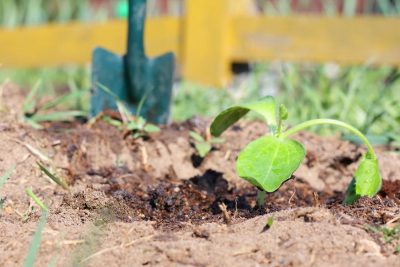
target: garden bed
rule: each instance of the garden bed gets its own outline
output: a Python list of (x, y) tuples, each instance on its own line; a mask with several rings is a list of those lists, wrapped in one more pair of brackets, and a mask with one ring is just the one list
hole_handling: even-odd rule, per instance
[[(0, 169), (3, 173), (13, 165), (17, 168), (1, 190), (1, 197), (5, 200), (0, 216), (0, 258), (4, 266), (21, 266), (25, 257), (41, 212), (24, 192), (29, 186), (49, 206), (50, 210), (43, 236), (37, 266), (43, 266), (54, 260), (60, 266), (247, 266), (260, 265), (267, 266), (395, 266), (400, 260), (400, 256), (394, 252), (400, 241), (398, 236), (391, 242), (385, 242), (385, 237), (377, 228), (384, 226), (391, 228), (400, 214), (400, 156), (387, 148), (378, 148), (377, 153), (384, 182), (381, 192), (372, 199), (363, 198), (350, 207), (341, 205), (344, 193), (364, 149), (334, 137), (322, 137), (306, 132), (293, 136), (304, 144), (307, 150), (307, 158), (293, 177), (274, 193), (267, 194), (264, 209), (256, 206), (256, 189), (235, 174), (235, 160), (240, 150), (253, 139), (264, 134), (268, 130), (261, 122), (240, 122), (223, 135), (225, 142), (214, 146), (212, 151), (202, 160), (198, 155), (188, 131), (203, 133), (211, 121), (197, 117), (182, 123), (173, 123), (162, 127), (161, 131), (143, 139), (136, 139), (101, 120), (90, 123), (45, 123), (45, 130), (35, 130), (18, 123), (23, 95), (9, 85), (2, 91), (2, 119), (0, 123)], [(41, 173), (35, 162), (45, 158), (70, 185), (69, 192), (51, 183)], [(272, 227), (265, 226), (270, 217), (274, 217)]]

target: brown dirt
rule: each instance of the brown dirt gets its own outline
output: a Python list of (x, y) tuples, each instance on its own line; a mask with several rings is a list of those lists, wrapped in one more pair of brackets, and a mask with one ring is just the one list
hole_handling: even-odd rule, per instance
[[(44, 233), (37, 266), (44, 266), (54, 259), (59, 266), (279, 266), (399, 266), (400, 256), (394, 253), (396, 241), (385, 243), (381, 234), (368, 231), (367, 225), (378, 227), (390, 224), (400, 213), (400, 156), (385, 148), (377, 149), (384, 183), (381, 192), (373, 199), (362, 199), (349, 208), (341, 205), (344, 191), (364, 149), (335, 138), (324, 138), (305, 132), (295, 136), (307, 149), (307, 158), (295, 175), (276, 192), (268, 194), (264, 208), (256, 207), (256, 190), (235, 175), (234, 162), (238, 152), (251, 140), (267, 131), (263, 124), (255, 122), (240, 123), (224, 134), (225, 144), (216, 145), (204, 160), (200, 160), (188, 135), (189, 129), (203, 133), (209, 121), (196, 118), (181, 124), (173, 123), (164, 127), (161, 132), (145, 139), (135, 140), (130, 136), (101, 121), (92, 124), (70, 123), (55, 123), (46, 125), (46, 130), (36, 131), (19, 123), (22, 95), (12, 85), (6, 84), (2, 90), (0, 130), (0, 174), (16, 164), (16, 170), (0, 192), (5, 204), (0, 213), (0, 258), (3, 266), (20, 266), (24, 260), (40, 214), (38, 209), (26, 195), (24, 189), (29, 187), (50, 206), (50, 212)], [(35, 164), (40, 156), (26, 147), (31, 146), (49, 158), (54, 169), (68, 181), (70, 188), (68, 192), (49, 182), (40, 172)], [(272, 227), (267, 230), (265, 226), (269, 217), (275, 218)]]

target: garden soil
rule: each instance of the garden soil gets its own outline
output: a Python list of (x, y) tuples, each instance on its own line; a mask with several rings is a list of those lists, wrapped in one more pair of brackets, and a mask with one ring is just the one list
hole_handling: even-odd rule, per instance
[[(256, 206), (256, 190), (235, 174), (235, 160), (240, 150), (249, 142), (267, 131), (266, 125), (256, 122), (238, 123), (223, 135), (225, 143), (216, 145), (203, 160), (197, 155), (188, 131), (204, 133), (210, 120), (197, 118), (181, 123), (172, 123), (163, 127), (161, 132), (139, 140), (97, 119), (89, 123), (47, 123), (44, 130), (35, 130), (20, 123), (23, 96), (15, 86), (6, 83), (1, 92), (0, 147), (0, 174), (14, 166), (15, 170), (0, 192), (4, 203), (0, 215), (0, 266), (22, 266), (40, 216), (39, 208), (26, 196), (25, 189), (30, 187), (50, 208), (44, 231), (36, 266), (46, 266), (51, 262), (57, 266), (336, 266), (400, 266), (400, 256), (394, 252), (400, 240), (385, 242), (381, 233), (371, 230), (379, 226), (393, 227), (400, 214), (400, 156), (389, 148), (379, 148), (377, 152), (384, 183), (381, 192), (372, 199), (361, 199), (354, 205), (346, 207), (341, 204), (346, 187), (365, 149), (332, 137), (324, 138), (305, 132), (293, 137), (305, 144), (307, 157), (298, 171), (276, 192), (268, 194), (263, 209)], [(36, 164), (40, 159), (66, 180), (70, 186), (69, 191), (53, 184), (41, 173)], [(271, 217), (273, 221), (272, 226), (266, 226)], [(116, 118), (118, 114), (108, 113)]]

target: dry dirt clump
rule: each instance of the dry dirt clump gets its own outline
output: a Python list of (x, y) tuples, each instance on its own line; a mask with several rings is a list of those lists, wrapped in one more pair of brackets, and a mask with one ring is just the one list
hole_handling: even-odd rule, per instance
[[(400, 212), (400, 156), (385, 148), (377, 149), (384, 181), (381, 192), (374, 199), (362, 199), (350, 207), (341, 206), (343, 194), (364, 148), (333, 138), (324, 138), (305, 132), (294, 137), (305, 144), (308, 153), (305, 162), (295, 175), (276, 192), (268, 194), (264, 208), (256, 207), (256, 190), (236, 176), (234, 166), (236, 155), (247, 143), (267, 130), (260, 122), (245, 122), (237, 125), (223, 135), (227, 142), (215, 146), (205, 159), (199, 160), (188, 131), (204, 132), (209, 121), (196, 118), (180, 124), (173, 123), (163, 127), (161, 132), (144, 139), (137, 140), (102, 121), (93, 124), (71, 123), (54, 123), (45, 125), (45, 130), (37, 131), (19, 123), (21, 94), (8, 84), (2, 92), (0, 128), (0, 174), (15, 165), (16, 169), (0, 191), (0, 196), (4, 201), (0, 216), (0, 257), (2, 266), (21, 266), (25, 257), (40, 215), (37, 206), (25, 195), (25, 188), (30, 187), (51, 208), (43, 236), (37, 266), (46, 266), (51, 261), (56, 261), (56, 266), (399, 266), (400, 256), (395, 252), (399, 239), (386, 243), (381, 232), (370, 230), (397, 225)], [(44, 159), (70, 184), (69, 192), (53, 184), (40, 173), (35, 161)], [(272, 216), (273, 224), (269, 229), (266, 224)]]

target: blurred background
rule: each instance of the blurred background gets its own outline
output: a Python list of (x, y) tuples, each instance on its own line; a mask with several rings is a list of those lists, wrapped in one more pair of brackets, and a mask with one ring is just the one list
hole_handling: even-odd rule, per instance
[[(178, 21), (179, 25), (170, 36), (176, 37), (178, 60), (175, 80), (172, 120), (182, 121), (193, 116), (215, 116), (220, 110), (234, 104), (254, 100), (266, 95), (274, 95), (289, 108), (289, 123), (315, 118), (334, 118), (350, 123), (368, 134), (384, 136), (383, 142), (399, 144), (400, 128), (400, 74), (394, 58), (388, 57), (376, 64), (376, 58), (364, 56), (375, 51), (369, 50), (362, 54), (363, 50), (376, 47), (386, 47), (400, 35), (399, 28), (395, 28), (400, 10), (400, 1), (390, 0), (248, 0), (241, 1), (211, 0), (148, 0), (147, 16), (157, 25), (158, 20), (169, 18), (172, 24)], [(45, 27), (51, 24), (100, 25), (115, 21), (123, 21), (127, 15), (127, 1), (106, 0), (0, 0), (0, 50), (14, 45), (4, 40), (5, 36), (26, 27)], [(68, 64), (27, 66), (20, 64), (13, 65), (11, 61), (3, 63), (0, 56), (0, 83), (11, 82), (20, 86), (28, 92), (40, 81), (38, 91), (46, 97), (54, 97), (80, 92), (80, 99), (66, 102), (63, 108), (87, 112), (89, 108), (90, 70), (90, 59), (86, 64), (70, 62)], [(297, 46), (285, 43), (286, 39), (275, 39), (269, 32), (291, 36), (304, 47), (308, 46), (315, 50), (291, 54)], [(359, 28), (364, 30), (359, 33), (372, 38), (373, 42), (345, 39), (346, 33)], [(347, 53), (335, 55), (328, 51), (336, 51), (326, 42), (341, 43)], [(118, 43), (117, 48), (125, 46), (125, 40), (105, 35), (103, 39), (111, 39), (110, 43)], [(157, 37), (163, 29), (149, 30), (150, 41), (161, 42)], [(21, 53), (28, 53), (32, 47), (42, 45), (38, 43), (28, 43)], [(321, 134), (331, 134), (330, 127), (314, 129)], [(374, 32), (374, 27), (367, 26), (378, 24), (388, 31)], [(202, 51), (205, 46), (215, 47), (212, 52)], [(352, 25), (351, 18), (366, 18)], [(60, 36), (59, 43), (67, 42), (68, 36)], [(280, 47), (262, 50), (271, 43)], [(158, 48), (149, 49), (151, 55), (159, 52)], [(245, 22), (247, 17), (254, 17), (253, 21)], [(236, 16), (233, 22), (229, 21), (229, 16)], [(83, 50), (85, 59), (91, 55)], [(335, 25), (334, 30), (328, 30), (331, 24)], [(237, 27), (237, 31), (230, 31), (230, 27)], [(82, 43), (86, 42), (86, 36), (82, 36)], [(201, 39), (213, 35), (213, 39)], [(165, 31), (162, 36), (168, 36), (169, 32)], [(81, 46), (77, 40), (77, 49)], [(337, 18), (340, 22), (330, 20)], [(399, 55), (398, 48), (394, 54)]]

